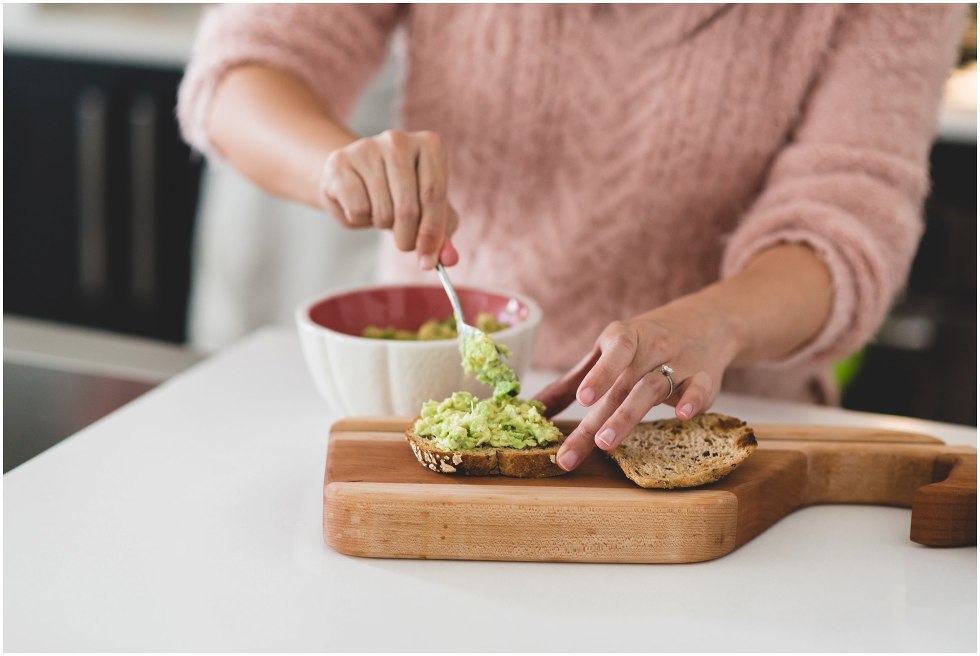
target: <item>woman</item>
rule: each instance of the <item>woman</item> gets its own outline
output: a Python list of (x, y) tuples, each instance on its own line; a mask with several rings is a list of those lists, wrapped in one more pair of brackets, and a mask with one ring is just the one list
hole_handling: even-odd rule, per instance
[[(266, 190), (323, 209), (346, 226), (387, 229), (380, 274), (387, 280), (431, 280), (436, 258), (456, 267), (455, 281), (516, 289), (537, 299), (545, 309), (536, 364), (572, 369), (538, 396), (555, 413), (576, 399), (591, 410), (559, 454), (560, 466), (572, 470), (594, 446), (613, 449), (652, 406), (667, 401), (681, 420), (708, 409), (722, 385), (732, 391), (820, 402), (835, 400), (825, 369), (832, 360), (856, 351), (873, 333), (906, 275), (922, 229), (920, 211), (928, 180), (926, 166), (941, 88), (953, 58), (963, 11), (955, 6), (714, 5), (622, 6), (316, 6), (226, 6), (206, 16), (181, 90), (178, 113), (187, 141), (205, 153), (229, 162)], [(359, 138), (342, 121), (383, 56), (390, 36), (404, 28), (407, 70), (399, 131)]]

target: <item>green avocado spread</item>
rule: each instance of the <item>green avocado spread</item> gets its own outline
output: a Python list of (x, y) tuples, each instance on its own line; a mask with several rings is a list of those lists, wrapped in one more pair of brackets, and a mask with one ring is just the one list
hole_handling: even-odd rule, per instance
[(417, 436), (432, 438), (438, 448), (448, 451), (468, 450), (483, 447), (503, 447), (517, 449), (534, 448), (560, 442), (563, 437), (556, 426), (542, 414), (546, 408), (539, 402), (516, 399), (521, 385), (516, 372), (504, 359), (510, 356), (509, 348), (496, 343), (488, 333), (487, 326), (476, 323), (482, 331), (461, 340), (460, 348), (463, 370), (493, 388), (493, 397), (482, 400), (465, 391), (456, 392), (443, 401), (430, 400), (424, 403), (413, 430)]
[(560, 441), (561, 434), (556, 426), (543, 416), (544, 406), (536, 401), (524, 401), (508, 396), (480, 400), (467, 392), (461, 391), (440, 402), (430, 401), (423, 404), (420, 417), (413, 428), (416, 435), (431, 437), (439, 448), (448, 451), (464, 450), (490, 446), (514, 448), (518, 449), (540, 447)]
[[(363, 330), (361, 336), (367, 338), (412, 341), (422, 341), (446, 339), (452, 339), (457, 337), (455, 318), (451, 315), (445, 319), (430, 319), (423, 323), (417, 331), (398, 329), (392, 326), (385, 327), (369, 326)], [(476, 326), (485, 333), (497, 332), (507, 327), (507, 325), (499, 322), (494, 314), (486, 312), (478, 314), (476, 321)]]
[(520, 384), (516, 372), (505, 361), (502, 357), (509, 357), (510, 353), (509, 348), (497, 344), (487, 333), (476, 333), (464, 340), (460, 347), (462, 358), (462, 365), (465, 372), (473, 374), (477, 380), (493, 387), (495, 399), (510, 396), (516, 397), (520, 390)]

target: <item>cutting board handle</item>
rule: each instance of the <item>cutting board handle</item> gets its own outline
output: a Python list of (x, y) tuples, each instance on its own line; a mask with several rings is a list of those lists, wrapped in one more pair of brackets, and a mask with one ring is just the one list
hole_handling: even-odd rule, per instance
[(789, 433), (780, 426), (780, 437), (762, 439), (759, 444), (766, 450), (786, 450), (800, 454), (805, 464), (799, 506), (833, 503), (852, 503), (911, 507), (910, 540), (920, 544), (936, 547), (976, 545), (977, 487), (976, 450), (971, 447), (945, 445), (929, 436), (861, 435), (861, 442), (825, 435), (807, 441), (784, 437)]
[(917, 488), (913, 498), (910, 539), (916, 543), (936, 547), (949, 547), (975, 545), (977, 536), (976, 520), (977, 516), (977, 468), (976, 453), (941, 454), (935, 461), (933, 473), (933, 483)]

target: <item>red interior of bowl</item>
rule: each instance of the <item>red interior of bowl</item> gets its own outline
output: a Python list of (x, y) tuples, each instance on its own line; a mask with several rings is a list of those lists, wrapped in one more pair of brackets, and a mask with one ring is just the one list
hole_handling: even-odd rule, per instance
[[(405, 330), (416, 330), (428, 319), (444, 319), (452, 314), (452, 309), (444, 290), (440, 287), (430, 286), (405, 286), (401, 287), (382, 287), (356, 291), (328, 298), (313, 305), (309, 311), (309, 317), (314, 323), (344, 334), (359, 336), (367, 326), (390, 327)], [(513, 297), (465, 288), (456, 287), (466, 320), (473, 323), (479, 313), (490, 312), (504, 325), (513, 325), (526, 319), (531, 309), (519, 300)]]

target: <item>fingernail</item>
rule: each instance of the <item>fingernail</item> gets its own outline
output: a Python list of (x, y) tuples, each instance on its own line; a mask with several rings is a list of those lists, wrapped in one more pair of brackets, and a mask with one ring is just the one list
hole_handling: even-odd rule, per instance
[(616, 435), (614, 430), (610, 428), (605, 428), (596, 435), (597, 444), (602, 448), (607, 449), (613, 447)]
[(687, 403), (680, 407), (679, 413), (683, 419), (689, 419), (693, 412), (693, 406), (691, 403)]
[(575, 452), (570, 449), (559, 454), (557, 458), (557, 464), (566, 471), (570, 471), (575, 468), (578, 462), (578, 457)]
[(594, 391), (587, 387), (579, 391), (579, 398), (580, 402), (584, 405), (590, 405), (595, 399), (595, 395)]
[(419, 254), (418, 259), (420, 265), (423, 270), (429, 270), (434, 268), (436, 264), (436, 257), (431, 254)]

